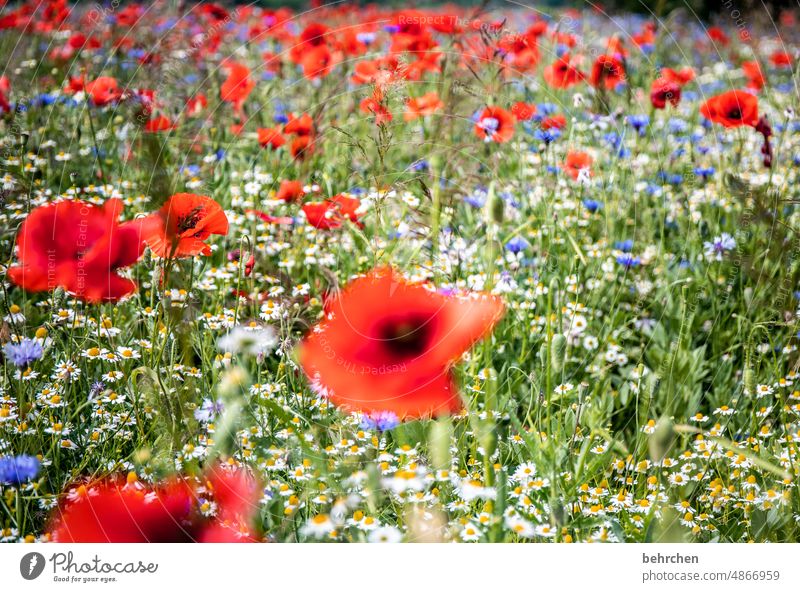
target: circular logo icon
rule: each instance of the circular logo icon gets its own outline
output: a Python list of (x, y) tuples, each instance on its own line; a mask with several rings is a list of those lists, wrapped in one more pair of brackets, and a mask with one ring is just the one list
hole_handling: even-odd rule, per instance
[(39, 577), (44, 570), (46, 563), (44, 556), (40, 553), (36, 552), (31, 552), (24, 555), (20, 561), (20, 573), (25, 580), (33, 580)]

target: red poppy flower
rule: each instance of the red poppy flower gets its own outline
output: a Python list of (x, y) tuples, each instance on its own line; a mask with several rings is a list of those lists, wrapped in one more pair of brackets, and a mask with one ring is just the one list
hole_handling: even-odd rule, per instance
[(667, 102), (677, 107), (681, 97), (681, 86), (677, 82), (664, 78), (658, 78), (652, 82), (650, 96), (653, 107), (657, 109), (664, 109)]
[(592, 85), (596, 87), (602, 85), (607, 89), (613, 89), (626, 81), (626, 75), (624, 66), (621, 60), (616, 57), (608, 55), (600, 55), (593, 65), (590, 80)]
[(515, 119), (509, 112), (499, 107), (492, 107), (487, 107), (480, 115), (475, 125), (474, 131), (478, 137), (487, 141), (494, 141), (500, 143), (508, 142), (514, 134)]
[(576, 181), (581, 171), (586, 170), (592, 176), (591, 166), (593, 163), (593, 159), (588, 153), (580, 151), (568, 151), (563, 167), (564, 171)]
[(123, 95), (123, 91), (119, 86), (117, 80), (112, 77), (102, 76), (86, 84), (85, 89), (86, 93), (91, 97), (93, 103), (97, 106), (102, 106), (119, 101)]
[(428, 116), (441, 109), (444, 105), (436, 91), (431, 91), (419, 97), (411, 97), (406, 102), (406, 109), (404, 116), (405, 121), (410, 121), (420, 117)]
[(465, 296), (441, 294), (423, 285), (408, 283), (391, 268), (375, 270), (351, 283), (339, 294), (326, 300), (326, 318), (307, 335), (300, 349), (300, 363), (316, 389), (338, 405), (363, 412), (390, 411), (402, 418), (440, 415), (456, 411), (461, 407), (451, 368), (470, 347), (488, 333), (502, 316), (503, 304), (499, 298), (483, 294)]
[(546, 67), (543, 74), (546, 83), (553, 88), (561, 89), (570, 87), (582, 81), (586, 76), (576, 68), (571, 62), (571, 58), (569, 54), (565, 54)]
[(566, 117), (562, 114), (557, 114), (546, 118), (541, 122), (540, 126), (543, 130), (554, 129), (564, 129), (567, 124)]
[(325, 45), (321, 45), (316, 47), (311, 48), (302, 55), (301, 62), (304, 77), (310, 80), (322, 78), (326, 76), (330, 73), (337, 62), (335, 54)]
[(779, 67), (791, 67), (793, 62), (793, 58), (791, 54), (787, 52), (777, 50), (771, 54), (769, 59), (774, 66)]
[(10, 92), (10, 82), (6, 76), (0, 76), (0, 113), (6, 112), (10, 112), (10, 104), (8, 99)]
[(288, 134), (305, 135), (311, 135), (314, 131), (313, 120), (309, 114), (303, 113), (299, 118), (290, 113), (288, 117), (289, 120), (284, 127), (284, 133)]
[(290, 48), (290, 57), (293, 62), (300, 63), (307, 52), (315, 48), (321, 47), (326, 45), (326, 38), (330, 31), (329, 27), (320, 23), (311, 23), (301, 32), (297, 39), (297, 43)]
[(364, 99), (360, 102), (360, 111), (367, 113), (371, 113), (374, 117), (374, 121), (376, 125), (392, 121), (393, 117), (392, 113), (388, 110), (383, 102), (383, 95), (377, 86), (371, 96)]
[(134, 282), (117, 274), (119, 269), (133, 265), (141, 256), (143, 248), (137, 223), (131, 222), (119, 225), (117, 221), (123, 207), (122, 200), (110, 199), (102, 206), (80, 201), (63, 201), (35, 208), (22, 224), (16, 240), (19, 265), (8, 269), (8, 277), (14, 283), (31, 292), (48, 291), (59, 287), (87, 302), (115, 301), (133, 292), (137, 288)]
[(300, 200), (304, 194), (303, 185), (300, 181), (294, 180), (282, 180), (275, 198), (287, 202), (292, 202)]
[(210, 197), (186, 193), (179, 193), (170, 197), (157, 212), (140, 221), (143, 239), (156, 256), (163, 258), (179, 258), (211, 253), (211, 247), (204, 242), (211, 234), (226, 235), (228, 230), (228, 220), (221, 206)]
[(269, 146), (274, 150), (277, 150), (287, 141), (277, 128), (257, 128), (258, 141), (262, 148)]
[(748, 80), (747, 87), (756, 90), (761, 90), (764, 86), (766, 82), (766, 78), (760, 65), (757, 61), (747, 61), (742, 63), (743, 73)]
[(723, 46), (727, 46), (731, 40), (726, 33), (719, 27), (713, 26), (708, 29), (707, 33), (710, 39), (718, 43)]
[(220, 97), (223, 101), (232, 103), (237, 111), (240, 110), (244, 102), (248, 97), (255, 86), (255, 82), (250, 78), (250, 70), (242, 64), (235, 62), (226, 62), (225, 67), (228, 71), (228, 76), (221, 86), (220, 91)]
[[(257, 540), (251, 526), (252, 519), (258, 510), (259, 489), (257, 482), (243, 471), (231, 471), (217, 465), (204, 479), (202, 494), (188, 482), (174, 479), (157, 486), (145, 485), (134, 478), (129, 480), (111, 479), (92, 485), (83, 485), (75, 489), (72, 499), (56, 510), (51, 518), (50, 531), (54, 542), (86, 543), (90, 542), (129, 543), (152, 542), (253, 542)], [(217, 504), (217, 515), (211, 519), (202, 516), (202, 504), (212, 501)]]
[(529, 121), (536, 113), (536, 105), (523, 102), (517, 102), (512, 106), (511, 111), (518, 121)]
[(709, 120), (725, 127), (754, 126), (758, 123), (758, 102), (757, 97), (745, 91), (739, 90), (732, 90), (710, 98), (700, 109), (700, 113)]
[(202, 93), (198, 93), (198, 94), (190, 98), (186, 103), (186, 111), (187, 115), (192, 116), (198, 115), (200, 113), (207, 107), (208, 103), (206, 96)]
[(308, 135), (302, 135), (296, 137), (292, 142), (290, 148), (290, 152), (293, 158), (301, 160), (312, 153), (314, 150), (313, 138)]
[(662, 77), (676, 82), (682, 86), (694, 80), (695, 76), (695, 71), (690, 67), (686, 67), (680, 70), (675, 70), (671, 68), (662, 68), (661, 73)]
[(303, 205), (302, 209), (306, 216), (308, 222), (313, 226), (320, 229), (328, 230), (338, 228), (343, 224), (345, 220), (349, 220), (354, 223), (360, 226), (359, 218), (361, 214), (357, 212), (361, 204), (360, 200), (342, 195), (341, 193), (322, 202), (309, 202)]
[(163, 115), (160, 115), (152, 119), (148, 120), (144, 127), (144, 132), (153, 133), (172, 130), (176, 127), (170, 120), (170, 119)]

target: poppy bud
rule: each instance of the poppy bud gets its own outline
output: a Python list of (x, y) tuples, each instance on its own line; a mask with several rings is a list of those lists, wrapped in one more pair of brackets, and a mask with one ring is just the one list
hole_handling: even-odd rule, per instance
[(551, 341), (550, 357), (551, 367), (554, 372), (558, 373), (562, 372), (566, 355), (567, 339), (563, 334), (557, 333), (559, 334), (554, 335)]
[(748, 367), (744, 371), (743, 376), (744, 394), (749, 395), (755, 392), (755, 375), (753, 369)]
[(429, 433), (428, 442), (433, 467), (438, 470), (448, 470), (451, 466), (451, 460), (450, 446), (453, 429), (451, 420), (447, 417), (442, 417), (436, 421), (432, 422)]
[(495, 223), (500, 225), (503, 221), (504, 213), (504, 204), (502, 199), (496, 193), (494, 187), (494, 183), (490, 183), (486, 204), (486, 212), (485, 210), (487, 224)]
[(670, 419), (666, 417), (663, 417), (657, 422), (655, 430), (650, 436), (648, 440), (648, 444), (650, 456), (653, 462), (660, 462), (668, 453), (671, 447), (674, 438), (673, 425)]

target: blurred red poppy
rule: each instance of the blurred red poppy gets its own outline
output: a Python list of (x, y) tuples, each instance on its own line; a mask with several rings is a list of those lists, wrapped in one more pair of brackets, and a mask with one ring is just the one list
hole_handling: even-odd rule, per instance
[(38, 207), (32, 211), (22, 224), (16, 240), (19, 265), (8, 268), (8, 278), (14, 283), (31, 292), (49, 291), (59, 287), (87, 302), (115, 301), (133, 292), (137, 285), (131, 280), (118, 275), (117, 270), (134, 264), (142, 256), (143, 248), (137, 223), (131, 222), (119, 225), (117, 221), (124, 205), (120, 199), (110, 199), (102, 206), (80, 201), (63, 201)]
[[(259, 488), (257, 482), (242, 470), (230, 470), (217, 465), (205, 476), (201, 489), (185, 481), (173, 479), (157, 486), (146, 485), (134, 479), (109, 479), (93, 485), (82, 485), (73, 489), (66, 503), (56, 510), (51, 517), (50, 530), (53, 541), (64, 543), (133, 543), (148, 542), (157, 543), (180, 542), (255, 542), (257, 538), (252, 528), (252, 520), (258, 510)], [(203, 516), (206, 504), (215, 503), (218, 511), (214, 517)]]
[(553, 88), (561, 89), (570, 87), (584, 80), (585, 75), (576, 68), (571, 62), (571, 58), (569, 54), (565, 54), (546, 67), (543, 74), (545, 82)]
[(357, 225), (362, 226), (358, 219), (361, 214), (357, 211), (361, 204), (360, 200), (348, 197), (342, 194), (338, 194), (322, 202), (309, 202), (303, 205), (302, 209), (305, 214), (309, 224), (317, 228), (327, 230), (338, 228), (347, 220), (349, 220)]
[(650, 96), (653, 107), (657, 109), (664, 109), (668, 101), (673, 106), (677, 106), (681, 97), (681, 85), (674, 81), (664, 78), (658, 78), (652, 82)]
[(533, 118), (536, 113), (536, 105), (523, 102), (517, 102), (512, 106), (511, 111), (515, 118), (519, 121), (527, 121)]
[(278, 128), (257, 128), (258, 142), (262, 148), (270, 147), (274, 150), (276, 150), (285, 144), (286, 140)]
[(153, 133), (172, 130), (176, 127), (170, 119), (163, 115), (160, 115), (152, 119), (148, 120), (144, 127), (144, 132)]
[(275, 198), (277, 199), (288, 202), (298, 201), (304, 194), (303, 185), (300, 181), (294, 180), (282, 180)]
[(751, 126), (755, 127), (759, 119), (758, 110), (758, 98), (744, 90), (732, 90), (710, 98), (700, 109), (700, 113), (712, 122), (728, 127)]
[(170, 197), (157, 212), (138, 222), (142, 229), (142, 238), (156, 256), (163, 258), (180, 258), (198, 255), (210, 255), (211, 247), (204, 242), (211, 234), (226, 235), (228, 230), (228, 220), (222, 207), (210, 197), (186, 193), (179, 193)]
[(250, 76), (250, 70), (242, 64), (229, 61), (223, 65), (228, 70), (228, 75), (226, 79), (220, 87), (220, 97), (223, 101), (232, 103), (237, 111), (240, 110), (244, 102), (255, 87), (255, 83)]
[(626, 82), (626, 75), (624, 65), (622, 61), (616, 57), (608, 55), (602, 55), (597, 58), (593, 65), (590, 80), (592, 85), (596, 87), (603, 86), (607, 89), (613, 89)]
[(761, 90), (764, 86), (766, 82), (766, 78), (760, 65), (757, 61), (747, 61), (742, 63), (742, 69), (745, 76), (748, 80), (747, 87), (754, 90)]
[(563, 167), (564, 171), (576, 181), (581, 171), (587, 171), (589, 175), (592, 175), (591, 166), (593, 163), (593, 159), (588, 153), (581, 151), (568, 151)]
[(667, 67), (661, 69), (661, 76), (666, 79), (676, 82), (682, 86), (694, 80), (695, 76), (694, 70), (690, 67), (686, 67), (680, 70), (675, 70)]
[(367, 412), (391, 411), (401, 418), (409, 418), (440, 415), (456, 411), (462, 406), (452, 374), (452, 367), (469, 348), (491, 330), (503, 314), (503, 304), (499, 298), (487, 294), (446, 295), (420, 284), (409, 283), (389, 267), (375, 270), (351, 283), (339, 294), (326, 300), (326, 317), (307, 335), (300, 348), (300, 363), (317, 390), (336, 404), (349, 409)]
[(85, 91), (91, 98), (93, 103), (97, 106), (103, 106), (120, 100), (123, 95), (123, 91), (119, 86), (117, 81), (114, 77), (101, 76), (85, 85)]
[(406, 110), (404, 113), (404, 120), (410, 121), (420, 117), (428, 116), (441, 109), (444, 105), (436, 91), (431, 91), (419, 97), (410, 97), (406, 102)]
[(494, 141), (499, 143), (503, 143), (509, 141), (513, 137), (515, 128), (515, 119), (509, 112), (499, 107), (492, 106), (485, 109), (479, 116), (474, 128), (475, 133), (478, 137), (487, 141)]

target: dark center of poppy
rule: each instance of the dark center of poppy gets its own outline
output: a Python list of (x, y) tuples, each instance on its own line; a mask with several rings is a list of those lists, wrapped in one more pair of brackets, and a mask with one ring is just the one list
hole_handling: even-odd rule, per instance
[(179, 234), (195, 227), (202, 217), (202, 206), (198, 206), (187, 214), (178, 218), (177, 229)]
[(741, 119), (742, 117), (741, 111), (739, 107), (735, 107), (728, 112), (728, 118), (731, 119)]
[(394, 355), (402, 358), (418, 356), (424, 352), (428, 345), (430, 334), (430, 324), (428, 318), (408, 318), (389, 321), (380, 328), (379, 337), (383, 342), (383, 346)]

